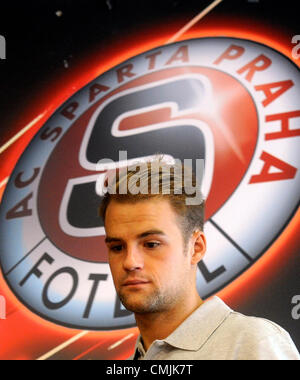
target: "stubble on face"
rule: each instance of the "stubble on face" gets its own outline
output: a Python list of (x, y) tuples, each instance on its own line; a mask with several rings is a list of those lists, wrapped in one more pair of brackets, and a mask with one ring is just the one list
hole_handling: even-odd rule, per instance
[(160, 313), (165, 312), (171, 309), (174, 305), (178, 303), (180, 299), (180, 290), (174, 290), (168, 289), (168, 291), (163, 292), (156, 288), (149, 294), (129, 294), (124, 291), (119, 291), (118, 293), (120, 300), (126, 309), (135, 313), (139, 314)]
[(151, 281), (149, 285), (147, 285), (148, 289), (140, 290), (119, 289), (118, 293), (120, 300), (126, 309), (136, 314), (144, 314), (168, 312), (178, 305), (184, 302), (186, 295), (185, 289), (188, 285), (189, 272), (185, 271), (181, 273), (181, 281), (177, 279), (177, 281), (172, 284), (168, 283), (168, 287), (162, 287), (156, 284), (155, 281)]

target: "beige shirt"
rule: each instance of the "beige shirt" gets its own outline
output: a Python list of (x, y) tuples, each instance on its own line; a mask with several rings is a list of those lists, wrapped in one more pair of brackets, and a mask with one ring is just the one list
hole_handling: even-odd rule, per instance
[(138, 360), (300, 360), (300, 356), (289, 334), (278, 325), (265, 319), (245, 316), (232, 310), (219, 298), (215, 296), (204, 303), (181, 324), (170, 336), (163, 340), (155, 340), (146, 353), (142, 343), (141, 337), (138, 338), (135, 348), (135, 354), (129, 359)]

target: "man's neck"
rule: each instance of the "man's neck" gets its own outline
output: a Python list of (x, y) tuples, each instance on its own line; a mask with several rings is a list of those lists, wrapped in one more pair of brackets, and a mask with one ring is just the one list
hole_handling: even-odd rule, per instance
[(203, 304), (203, 300), (197, 295), (195, 299), (187, 305), (180, 304), (180, 306), (176, 305), (175, 307), (163, 312), (151, 313), (139, 314), (135, 314), (136, 322), (141, 334), (145, 350), (146, 352), (155, 340), (161, 340), (165, 339), (182, 324), (184, 320), (188, 318), (193, 312)]

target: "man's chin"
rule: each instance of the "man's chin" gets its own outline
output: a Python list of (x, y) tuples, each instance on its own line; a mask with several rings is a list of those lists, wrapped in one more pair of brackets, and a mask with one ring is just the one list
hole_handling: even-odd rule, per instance
[(130, 300), (129, 297), (124, 298), (122, 297), (121, 296), (121, 301), (124, 306), (127, 310), (132, 312), (135, 313), (149, 313), (150, 311), (149, 305), (144, 301)]
[(145, 294), (120, 294), (119, 296), (122, 303), (127, 310), (132, 312), (136, 314), (143, 314), (156, 313), (164, 311), (168, 309), (168, 304), (167, 299), (159, 294), (151, 294), (151, 297), (148, 293), (147, 297)]
[(125, 294), (120, 294), (119, 296), (122, 304), (127, 310), (137, 314), (142, 314), (155, 312), (154, 311), (153, 305), (155, 305), (156, 301), (155, 302), (155, 297), (148, 297), (143, 294), (144, 295), (133, 294), (128, 295), (130, 294), (123, 295)]

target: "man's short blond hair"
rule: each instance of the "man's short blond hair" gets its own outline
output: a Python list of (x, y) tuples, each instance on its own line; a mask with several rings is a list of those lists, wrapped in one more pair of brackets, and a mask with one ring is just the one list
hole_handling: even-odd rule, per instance
[(105, 183), (106, 190), (100, 208), (100, 214), (105, 224), (106, 211), (110, 202), (126, 203), (135, 204), (139, 202), (156, 199), (167, 199), (178, 217), (178, 220), (186, 246), (192, 234), (196, 230), (203, 231), (204, 226), (205, 202), (201, 192), (201, 198), (196, 202), (189, 202), (196, 187), (200, 186), (195, 175), (190, 167), (185, 165), (180, 162), (172, 163), (166, 162), (163, 155), (159, 154), (154, 159), (147, 161), (141, 161), (127, 167), (119, 169), (115, 171), (113, 177), (107, 177)]

